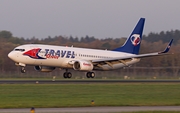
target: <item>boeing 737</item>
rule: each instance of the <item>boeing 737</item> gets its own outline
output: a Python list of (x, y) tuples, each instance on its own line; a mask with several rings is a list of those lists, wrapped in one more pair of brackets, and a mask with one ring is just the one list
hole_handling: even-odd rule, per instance
[(50, 72), (54, 70), (57, 68), (65, 69), (65, 71), (63, 75), (64, 78), (70, 78), (72, 77), (72, 73), (67, 70), (72, 69), (79, 71), (87, 72), (86, 75), (87, 78), (93, 78), (95, 77), (95, 73), (93, 71), (97, 70), (101, 71), (105, 71), (118, 69), (120, 68), (129, 66), (136, 63), (140, 61), (140, 58), (157, 56), (161, 55), (165, 55), (169, 50), (172, 43), (173, 39), (171, 40), (167, 46), (164, 51), (144, 54), (139, 54), (140, 45), (142, 40), (142, 36), (145, 20), (145, 18), (140, 18), (140, 19), (132, 32), (129, 37), (126, 41), (122, 46), (112, 50), (104, 50), (90, 49), (71, 47), (55, 46), (51, 45), (33, 44), (28, 44), (22, 45), (17, 47), (8, 54), (8, 57), (14, 61), (17, 66), (21, 66), (21, 72), (26, 73), (25, 66), (28, 65), (34, 66), (35, 70), (43, 72)]

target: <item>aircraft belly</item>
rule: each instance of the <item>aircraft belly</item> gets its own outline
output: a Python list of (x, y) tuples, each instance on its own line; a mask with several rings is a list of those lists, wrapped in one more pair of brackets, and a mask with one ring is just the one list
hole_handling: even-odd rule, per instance
[(31, 65), (34, 65), (35, 61), (35, 59), (30, 58), (26, 56), (27, 57), (19, 57), (17, 60), (18, 62)]
[(69, 60), (69, 59), (64, 58), (61, 58), (57, 59), (39, 59), (35, 60), (35, 61), (34, 65), (38, 65), (49, 66), (53, 67), (68, 68), (73, 68), (71, 67), (73, 66), (68, 64)]
[(62, 61), (58, 59), (59, 60), (55, 59), (37, 59), (34, 61), (34, 65), (38, 65), (49, 66), (53, 66), (51, 67), (55, 66), (53, 67), (59, 67), (60, 66)]

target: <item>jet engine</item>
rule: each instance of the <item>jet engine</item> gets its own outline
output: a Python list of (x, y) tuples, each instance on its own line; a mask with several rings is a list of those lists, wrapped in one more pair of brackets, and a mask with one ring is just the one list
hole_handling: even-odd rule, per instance
[(88, 61), (81, 60), (79, 61), (75, 61), (73, 65), (73, 69), (75, 70), (84, 71), (92, 71), (93, 67), (93, 64), (92, 63)]
[(43, 72), (52, 72), (55, 68), (56, 67), (43, 66), (34, 66), (35, 70)]

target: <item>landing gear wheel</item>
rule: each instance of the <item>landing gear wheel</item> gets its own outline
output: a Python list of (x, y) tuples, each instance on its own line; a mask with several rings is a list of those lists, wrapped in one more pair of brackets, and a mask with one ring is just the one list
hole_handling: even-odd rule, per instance
[(94, 78), (95, 77), (95, 73), (93, 72), (87, 72), (86, 76), (88, 77), (86, 78)]
[(66, 71), (63, 75), (64, 78), (67, 78), (67, 73)]
[(87, 78), (91, 78), (91, 72), (87, 72), (86, 75)]
[(72, 76), (73, 75), (69, 72), (67, 72), (67, 78), (71, 78)]
[(73, 75), (69, 72), (65, 72), (63, 75), (64, 78), (71, 78), (72, 76)]
[(91, 78), (94, 78), (95, 77), (95, 73), (93, 72), (91, 72)]
[(21, 73), (25, 73), (26, 72), (25, 67), (22, 67), (21, 69)]

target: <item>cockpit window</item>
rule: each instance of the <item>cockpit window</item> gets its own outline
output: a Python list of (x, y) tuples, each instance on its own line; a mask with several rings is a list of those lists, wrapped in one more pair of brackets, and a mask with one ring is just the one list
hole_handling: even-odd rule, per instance
[(14, 49), (14, 51), (21, 51), (22, 52), (26, 50), (24, 49)]

